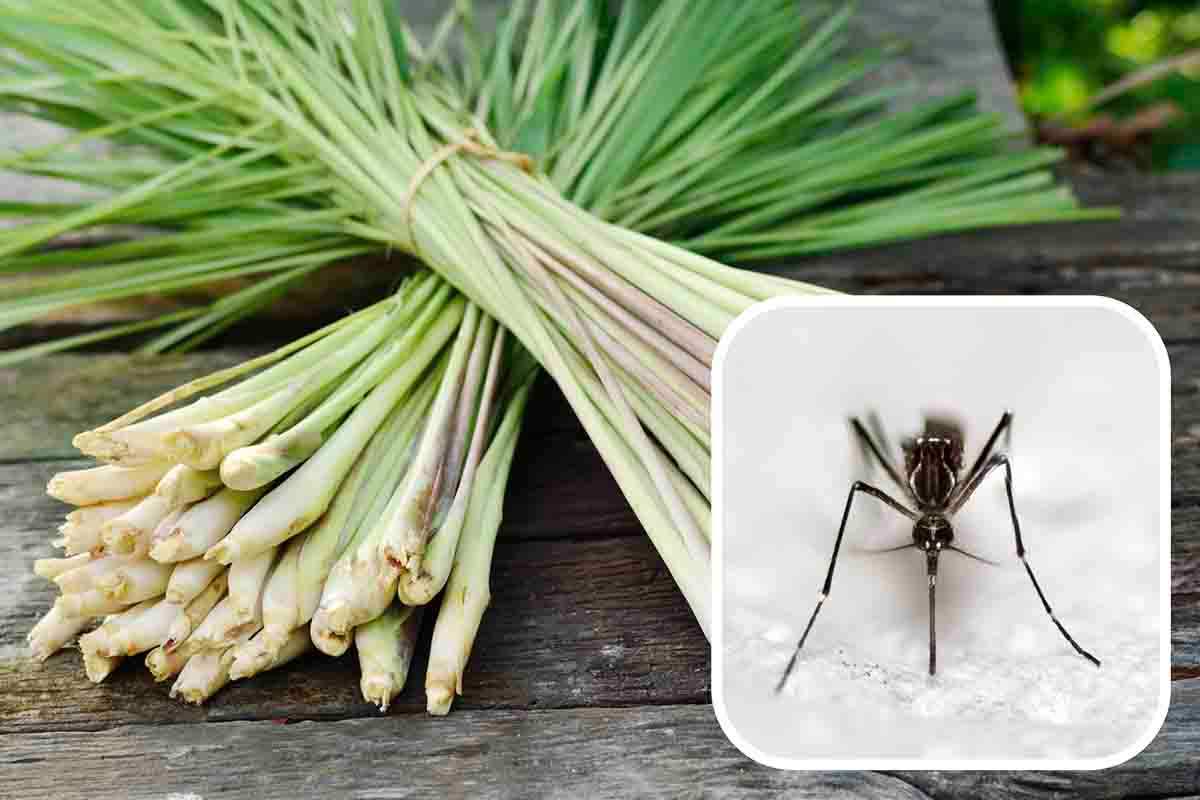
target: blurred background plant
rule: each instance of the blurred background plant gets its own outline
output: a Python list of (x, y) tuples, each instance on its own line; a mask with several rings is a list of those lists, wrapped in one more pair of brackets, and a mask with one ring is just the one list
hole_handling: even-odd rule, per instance
[(992, 0), (995, 16), (1023, 106), (1041, 140), (1067, 147), (1077, 159), (1109, 168), (1168, 170), (1200, 169), (1200, 3), (1195, 0)]

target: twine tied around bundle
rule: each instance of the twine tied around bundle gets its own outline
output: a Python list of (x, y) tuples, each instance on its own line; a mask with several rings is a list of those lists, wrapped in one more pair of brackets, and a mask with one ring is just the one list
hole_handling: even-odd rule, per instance
[(527, 173), (533, 173), (535, 165), (534, 161), (528, 154), (502, 150), (482, 142), (478, 129), (468, 128), (463, 131), (463, 138), (457, 141), (444, 144), (427, 159), (413, 176), (405, 193), (402, 203), (404, 223), (414, 250), (416, 249), (415, 232), (413, 228), (412, 213), (413, 202), (421, 186), (437, 167), (456, 154), (464, 152), (483, 160), (497, 160), (512, 164)]

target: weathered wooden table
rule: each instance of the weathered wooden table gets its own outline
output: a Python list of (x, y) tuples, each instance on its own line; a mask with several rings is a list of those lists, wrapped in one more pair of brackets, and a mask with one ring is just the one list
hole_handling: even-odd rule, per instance
[[(409, 687), (386, 717), (360, 700), (353, 659), (311, 658), (228, 688), (202, 709), (172, 702), (142, 669), (126, 667), (98, 688), (86, 682), (75, 653), (60, 654), (41, 666), (26, 660), (23, 635), (51, 602), (51, 588), (30, 573), (30, 562), (50, 553), (49, 539), (64, 509), (41, 492), (49, 474), (78, 465), (69, 437), (170, 385), (240, 358), (236, 346), (182, 358), (136, 361), (118, 354), (55, 357), (0, 373), (0, 797), (186, 797), (401, 796), (588, 797), (753, 795), (899, 797), (1200, 796), (1200, 179), (1191, 176), (1135, 177), (1071, 174), (1070, 180), (1087, 203), (1123, 206), (1121, 222), (994, 231), (807, 260), (788, 267), (787, 274), (853, 293), (1100, 293), (1126, 301), (1150, 317), (1169, 347), (1173, 382), (1173, 701), (1166, 726), (1146, 751), (1126, 765), (1095, 773), (784, 773), (755, 765), (726, 742), (709, 706), (708, 646), (648, 540), (554, 387), (543, 382), (523, 434), (492, 578), (494, 596), (467, 673), (466, 693), (447, 719), (424, 716), (420, 661)], [(991, 107), (1016, 115), (982, 0), (943, 8), (883, 1), (865, 4), (863, 28), (876, 35), (893, 31), (914, 38), (916, 56), (900, 68), (938, 84), (979, 84)]]

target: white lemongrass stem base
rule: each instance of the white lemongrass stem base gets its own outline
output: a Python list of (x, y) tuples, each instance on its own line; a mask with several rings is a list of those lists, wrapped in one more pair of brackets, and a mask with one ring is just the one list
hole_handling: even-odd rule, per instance
[(192, 633), (209, 614), (225, 595), (228, 584), (228, 575), (226, 570), (222, 569), (222, 573), (217, 576), (200, 592), (186, 604), (172, 603), (176, 610), (176, 615), (172, 620), (161, 643), (165, 651), (171, 652), (190, 637)]
[(179, 674), (192, 655), (178, 650), (169, 653), (161, 646), (150, 651), (145, 658), (145, 664), (156, 682), (163, 682)]
[(136, 497), (150, 493), (170, 468), (170, 462), (153, 462), (147, 465), (129, 468), (109, 465), (80, 470), (61, 472), (52, 477), (47, 486), (47, 493), (59, 500), (77, 506), (87, 506)]
[(173, 566), (160, 564), (149, 559), (137, 559), (121, 564), (115, 569), (97, 579), (96, 588), (110, 598), (127, 603), (136, 603), (161, 595), (165, 592)]
[(163, 563), (179, 562), (205, 555), (207, 551), (228, 535), (242, 517), (259, 499), (265, 490), (240, 491), (226, 488), (202, 501), (196, 503), (183, 512), (173, 526), (150, 546), (149, 553), (152, 558)]
[(294, 630), (276, 647), (267, 656), (265, 649), (249, 647), (262, 633), (257, 634), (248, 641), (237, 646), (232, 650), (229, 675), (231, 680), (243, 679), (283, 665), (299, 657), (313, 648), (313, 643), (306, 628), (301, 627)]
[(227, 569), (224, 565), (201, 558), (197, 558), (176, 564), (169, 580), (165, 594), (168, 601), (180, 606), (185, 605), (194, 599), (220, 575)]
[(108, 655), (130, 656), (150, 650), (162, 644), (167, 635), (171, 625), (178, 613), (178, 608), (160, 598), (150, 607), (126, 622), (116, 625), (108, 634)]
[(227, 594), (204, 618), (187, 639), (179, 646), (194, 651), (226, 648), (233, 645), (240, 637), (258, 630), (259, 621), (253, 619), (248, 622), (240, 621)]
[(179, 698), (188, 703), (201, 704), (229, 682), (229, 669), (231, 660), (228, 656), (231, 646), (221, 649), (206, 649), (197, 653), (187, 660), (171, 688), (168, 696), (174, 698)]
[(229, 599), (235, 618), (243, 624), (254, 620), (262, 621), (263, 593), (269, 575), (278, 555), (279, 547), (273, 547), (254, 556), (236, 561), (229, 568)]
[(360, 686), (364, 699), (377, 705), (381, 712), (385, 712), (392, 701), (404, 688), (415, 651), (423, 609), (403, 606), (393, 603), (384, 614), (356, 629), (354, 638), (359, 659), (361, 677)]
[(91, 621), (91, 617), (73, 617), (66, 614), (61, 606), (56, 604), (49, 609), (30, 631), (27, 638), (32, 657), (37, 661), (44, 661), (64, 646), (87, 627)]
[(77, 555), (61, 558), (45, 558), (35, 560), (33, 566), (34, 574), (45, 579), (53, 581), (63, 574), (84, 566), (93, 560), (93, 556), (89, 553), (82, 553)]
[(78, 508), (68, 514), (65, 521), (59, 528), (62, 543), (67, 555), (98, 551), (103, 548), (102, 529), (105, 524), (128, 512), (145, 498), (139, 497), (117, 501)]

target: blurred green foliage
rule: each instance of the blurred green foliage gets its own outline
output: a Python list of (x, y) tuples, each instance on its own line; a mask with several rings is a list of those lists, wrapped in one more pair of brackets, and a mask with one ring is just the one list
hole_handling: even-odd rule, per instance
[[(1022, 106), (1030, 116), (1044, 118), (1061, 116), (1079, 121), (1085, 116), (1087, 100), (1100, 90), (1135, 71), (1169, 57), (1200, 48), (1200, 0), (993, 0), (993, 8), (1010, 64), (1018, 82)], [(1200, 169), (1200, 64), (1179, 72), (1175, 72), (1113, 100), (1096, 109), (1123, 118), (1152, 103), (1168, 101), (1175, 104), (1183, 115), (1152, 138), (1151, 163), (1156, 169)]]

